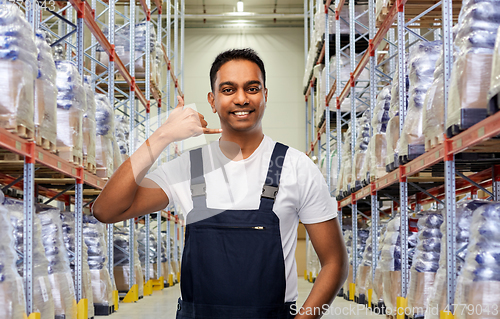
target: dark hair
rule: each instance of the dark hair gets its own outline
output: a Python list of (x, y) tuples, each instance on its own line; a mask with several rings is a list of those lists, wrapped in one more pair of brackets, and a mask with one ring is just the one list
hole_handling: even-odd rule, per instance
[(214, 92), (214, 88), (216, 79), (216, 75), (220, 68), (226, 63), (230, 61), (237, 60), (246, 60), (255, 63), (260, 68), (262, 75), (265, 88), (266, 75), (263, 61), (253, 49), (249, 48), (245, 48), (243, 49), (231, 49), (221, 53), (217, 56), (212, 64), (210, 71), (210, 80), (212, 92)]

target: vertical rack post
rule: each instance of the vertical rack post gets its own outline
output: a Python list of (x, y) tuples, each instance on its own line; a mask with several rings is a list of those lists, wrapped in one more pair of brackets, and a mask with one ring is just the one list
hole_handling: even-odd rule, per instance
[(500, 174), (499, 169), (497, 166), (493, 166), (492, 173), (492, 187), (493, 195), (492, 200), (496, 202), (500, 200)]
[[(178, 259), (179, 251), (178, 252), (179, 245), (178, 247), (179, 232), (178, 225), (179, 219), (178, 215), (175, 215), (174, 230), (174, 260), (179, 266), (179, 257)], [(178, 277), (178, 274), (177, 275)]]
[[(171, 228), (170, 230), (171, 225), (170, 221), (172, 216), (170, 212), (168, 212), (167, 225), (166, 229), (167, 245), (167, 259), (169, 270), (171, 270), (172, 264), (172, 249), (170, 241), (171, 235)], [(169, 272), (169, 276), (170, 278), (170, 274)]]
[(33, 298), (34, 300), (33, 291), (33, 237), (34, 191), (34, 165), (35, 161), (34, 154), (34, 142), (30, 143), (31, 156), (26, 156), (24, 162), (23, 197), (24, 195), (23, 206), (24, 213), (23, 236), (23, 251), (24, 255), (23, 262), (23, 277), (25, 290), (26, 306), (26, 312), (28, 316), (33, 312)]
[[(355, 82), (353, 76), (356, 64), (355, 37), (356, 33), (355, 28), (356, 21), (354, 1), (350, 1), (348, 6), (349, 8), (349, 24), (350, 32), (349, 36), (350, 48), (350, 69), (351, 73), (350, 82), (350, 91), (351, 113), (351, 162), (354, 168), (355, 158), (355, 149), (357, 128), (356, 111), (356, 95)], [(357, 203), (353, 200), (351, 204), (352, 214), (352, 250), (353, 276), (353, 283), (356, 283), (357, 267)], [(351, 186), (351, 192), (355, 189), (353, 184)], [(351, 183), (354, 183), (353, 179)], [(350, 292), (351, 296), (352, 292)]]
[(314, 0), (310, 0), (309, 3), (309, 11), (306, 13), (309, 13), (309, 41), (311, 47), (313, 45), (312, 40), (313, 42), (314, 26)]
[[(308, 5), (308, 0), (304, 0), (304, 68), (308, 67), (307, 66), (308, 48), (308, 17), (307, 13)], [(305, 148), (305, 152), (307, 152), (309, 148), (309, 131), (308, 124), (309, 126), (308, 109), (308, 97), (306, 94), (305, 99), (305, 144), (306, 144)]]
[(325, 48), (325, 68), (324, 72), (326, 72), (325, 81), (326, 92), (325, 97), (325, 120), (326, 128), (325, 132), (326, 138), (326, 152), (325, 156), (326, 164), (326, 177), (327, 181), (328, 191), (331, 197), (331, 177), (330, 179), (331, 171), (331, 163), (330, 158), (331, 154), (330, 147), (331, 144), (330, 139), (331, 138), (330, 131), (330, 113), (329, 102), (327, 96), (330, 89), (330, 73), (329, 60), (330, 52), (329, 43), (330, 45), (329, 36), (329, 7), (325, 4), (324, 8), (325, 12)]
[[(315, 114), (315, 110), (314, 91), (313, 83), (311, 83), (309, 99), (310, 100), (311, 112), (311, 128), (310, 126), (311, 132), (311, 147), (313, 147), (313, 143), (315, 134), (314, 130), (315, 130), (314, 124)], [(311, 154), (314, 155), (314, 151), (312, 149)], [(320, 144), (318, 144), (318, 147), (320, 147)]]
[[(76, 241), (75, 250), (75, 282), (76, 298), (77, 302), (84, 298), (83, 293), (83, 263), (88, 261), (83, 259), (83, 202), (82, 204), (83, 196), (83, 168), (79, 166), (79, 177), (76, 181), (75, 190), (75, 201), (74, 205), (75, 211), (75, 243)], [(84, 28), (83, 24), (84, 20), (84, 9), (77, 11), (77, 30), (76, 34), (77, 42), (77, 64), (82, 83), (83, 85), (84, 65)]]
[[(376, 88), (377, 88), (375, 79), (376, 57), (376, 50), (372, 42), (376, 34), (375, 21), (375, 13), (374, 2), (373, 0), (369, 0), (369, 40), (369, 48), (370, 80), (369, 84), (370, 90), (370, 123), (373, 116), (376, 105)], [(373, 184), (370, 184), (371, 190), (371, 216), (372, 222), (371, 226), (372, 242), (372, 280), (375, 280), (375, 273), (377, 261), (378, 242), (377, 238), (378, 234), (379, 214), (378, 209), (377, 192)], [(374, 133), (372, 126), (370, 134), (373, 142)]]
[[(453, 312), (454, 295), (455, 291), (456, 269), (455, 249), (456, 247), (455, 224), (456, 205), (455, 162), (454, 154), (449, 154), (451, 144), (449, 140), (445, 138), (445, 152), (444, 156), (445, 166), (445, 198), (446, 220), (446, 239), (447, 293), (447, 300), (449, 311)], [(452, 0), (443, 0), (442, 5), (442, 20), (443, 58), (443, 69), (444, 81), (443, 85), (444, 99), (444, 114), (447, 114), (450, 77), (453, 60), (452, 31)], [(447, 121), (445, 115), (444, 127), (447, 128)]]
[[(129, 37), (130, 45), (129, 50), (130, 58), (129, 71), (132, 78), (135, 79), (135, 12), (135, 0), (130, 0), (129, 19)], [(129, 289), (131, 289), (136, 283), (134, 262), (135, 262), (134, 256), (135, 250), (135, 221), (133, 217), (129, 221), (129, 275)], [(129, 144), (131, 155), (135, 150), (135, 87), (133, 83), (130, 88), (129, 93), (129, 119), (130, 123), (129, 136), (130, 139)]]
[[(109, 56), (108, 71), (108, 88), (114, 88), (115, 85), (114, 80), (115, 69), (114, 64), (115, 53), (114, 49), (115, 37), (115, 0), (110, 0), (108, 10), (108, 39), (113, 49), (113, 53)], [(111, 279), (114, 280), (114, 226), (114, 224), (107, 225), (107, 234), (108, 242), (107, 240), (108, 258), (108, 269)], [(110, 102), (110, 105), (114, 108), (115, 101), (114, 96), (114, 89), (108, 89), (108, 98)], [(95, 70), (92, 71), (95, 73)]]
[[(337, 176), (340, 176), (341, 167), (342, 159), (342, 118), (339, 101), (338, 97), (341, 91), (341, 78), (340, 61), (341, 53), (340, 30), (340, 14), (336, 11), (341, 0), (335, 0), (335, 7), (336, 8), (335, 15), (335, 44), (336, 66), (335, 65), (336, 72), (335, 76), (336, 80), (336, 117), (337, 139)], [(342, 209), (338, 205), (338, 212), (339, 218), (340, 228), (342, 231)], [(340, 189), (338, 189), (337, 192), (339, 195)]]
[[(178, 21), (179, 17), (179, 0), (175, 0), (174, 3), (174, 60), (174, 74), (177, 80), (178, 78), (178, 73), (179, 59), (178, 55), (179, 51), (178, 44), (179, 46), (179, 41), (178, 37), (179, 31)], [(178, 92), (178, 84), (176, 81), (175, 86), (175, 93), (174, 100), (179, 95)]]
[[(161, 216), (161, 211), (156, 212), (157, 228), (157, 245), (156, 249), (157, 253), (157, 276), (159, 280), (161, 277), (161, 271), (162, 267), (161, 266), (162, 262), (161, 261), (161, 249), (162, 245), (161, 228), (162, 221)], [(162, 7), (158, 8), (157, 29), (157, 41), (161, 46), (163, 37), (162, 34), (163, 29), (162, 24)], [(162, 100), (160, 99), (157, 103), (157, 129), (159, 129), (162, 123), (161, 118)], [(157, 166), (160, 167), (161, 163), (161, 156), (159, 156), (157, 160)], [(170, 8), (167, 6), (169, 10)], [(169, 21), (166, 22), (169, 23)]]
[[(148, 139), (150, 132), (150, 98), (151, 90), (150, 86), (151, 80), (151, 41), (150, 32), (151, 28), (150, 13), (150, 0), (146, 0), (147, 13), (145, 11), (146, 17), (146, 24), (145, 59), (146, 64), (145, 71), (145, 96), (148, 106), (146, 112), (145, 138)], [(145, 231), (146, 235), (145, 239), (146, 243), (145, 248), (145, 279), (147, 283), (151, 279), (150, 272), (150, 214), (145, 214)]]
[[(398, 7), (397, 17), (398, 47), (398, 68), (399, 76), (398, 80), (399, 90), (399, 124), (400, 136), (402, 131), (406, 114), (406, 81), (405, 58), (405, 36), (404, 5), (401, 5), (398, 0), (396, 4)], [(400, 208), (401, 214), (400, 218), (401, 238), (400, 242), (401, 248), (401, 297), (406, 298), (409, 281), (408, 258), (407, 242), (408, 240), (408, 188), (406, 178), (400, 176)], [(400, 175), (402, 171), (400, 165)]]
[(178, 78), (180, 78), (180, 84), (181, 92), (185, 93), (184, 92), (184, 47), (185, 43), (184, 39), (185, 35), (185, 0), (181, 0), (180, 17), (181, 22), (180, 29), (180, 59), (179, 57), (180, 63), (180, 67), (179, 74)]

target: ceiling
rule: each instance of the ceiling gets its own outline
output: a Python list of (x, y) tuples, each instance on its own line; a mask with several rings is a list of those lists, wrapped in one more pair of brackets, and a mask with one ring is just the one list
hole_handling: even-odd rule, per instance
[(304, 0), (243, 0), (244, 6), (244, 13), (238, 13), (236, 9), (237, 0), (185, 0), (185, 26), (188, 28), (201, 27), (224, 28), (273, 27), (303, 27)]

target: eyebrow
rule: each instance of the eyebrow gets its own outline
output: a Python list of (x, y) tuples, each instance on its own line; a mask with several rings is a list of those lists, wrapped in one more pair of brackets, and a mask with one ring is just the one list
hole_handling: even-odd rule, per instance
[[(245, 86), (254, 85), (252, 84), (257, 84), (261, 86), (262, 86), (262, 83), (260, 81), (256, 80), (252, 80), (245, 83)], [(234, 82), (228, 81), (227, 81), (219, 84), (219, 89), (221, 89), (224, 85), (237, 86)]]

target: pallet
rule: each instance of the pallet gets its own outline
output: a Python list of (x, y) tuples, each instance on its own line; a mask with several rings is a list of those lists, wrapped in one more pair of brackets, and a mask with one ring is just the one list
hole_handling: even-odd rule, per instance
[(5, 127), (5, 129), (12, 133), (17, 135), (22, 138), (29, 140), (33, 140), (35, 135), (33, 130), (24, 126), (25, 125), (17, 125), (13, 127)]
[(43, 148), (43, 149), (55, 154), (57, 153), (57, 149), (56, 144), (43, 137), (39, 136), (36, 136), (35, 141), (36, 145), (37, 145)]
[(110, 177), (111, 177), (112, 172), (108, 172), (108, 169), (106, 167), (102, 167), (98, 165), (96, 168), (96, 174), (97, 176), (106, 180)]
[(94, 315), (97, 316), (106, 316), (110, 315), (115, 312), (114, 307), (114, 305), (108, 305), (94, 304)]
[(437, 134), (439, 135), (429, 138), (426, 137), (425, 142), (425, 150), (426, 152), (443, 143), (444, 139), (444, 135), (440, 134)]
[(87, 157), (85, 154), (83, 157), (83, 163), (84, 169), (93, 174), (96, 174), (96, 165), (94, 161), (94, 163), (90, 162), (87, 161)]
[(379, 14), (376, 18), (376, 26), (377, 28), (381, 27), (381, 26), (386, 19), (387, 16), (389, 12), (390, 6), (391, 6), (389, 2), (389, 6), (385, 7), (382, 8)]
[(81, 166), (83, 163), (83, 159), (80, 154), (77, 154), (73, 147), (59, 147), (58, 150), (58, 156), (67, 161), (76, 165)]
[(403, 165), (415, 159), (421, 155), (425, 153), (425, 145), (423, 144), (415, 144), (413, 145), (408, 145), (408, 148), (407, 155), (403, 155), (398, 157), (398, 161), (399, 165), (403, 164)]
[(4, 153), (0, 153), (0, 161), (19, 161), (23, 160), (23, 157), (20, 157), (22, 156), (14, 153), (6, 152)]
[(487, 109), (480, 109), (464, 108), (460, 110), (460, 117), (459, 124), (453, 124), (449, 126), (446, 130), (446, 137), (450, 138), (473, 126), (483, 120), (487, 117)]

